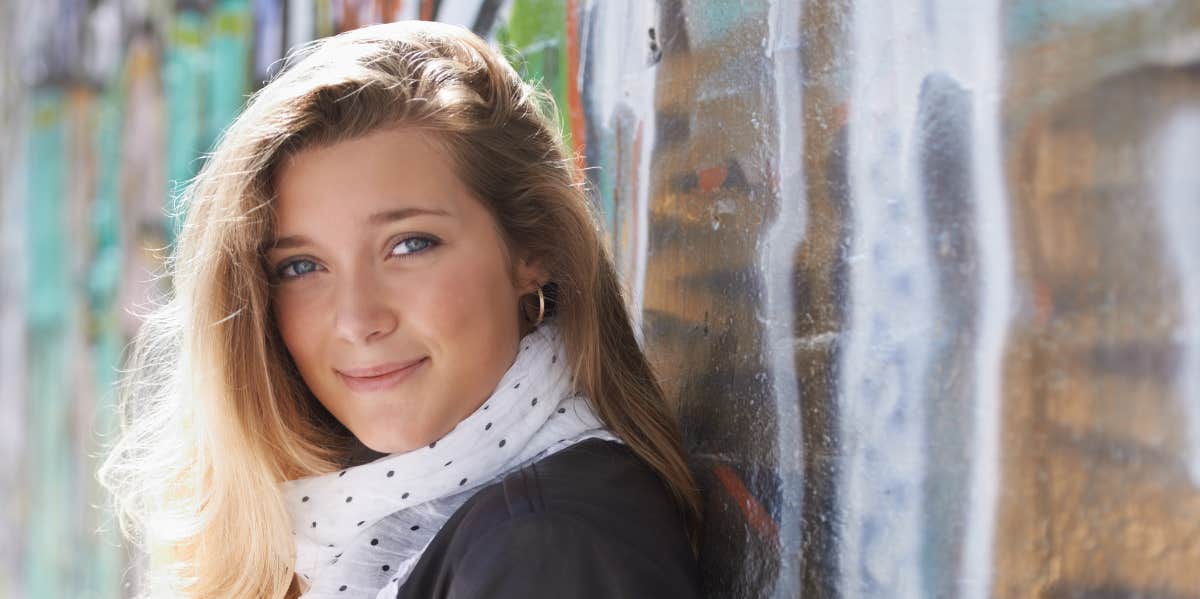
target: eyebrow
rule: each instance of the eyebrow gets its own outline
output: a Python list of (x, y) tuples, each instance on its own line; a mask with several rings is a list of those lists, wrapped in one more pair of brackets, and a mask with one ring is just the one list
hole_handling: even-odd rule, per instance
[[(367, 218), (367, 223), (371, 226), (378, 226), (421, 215), (443, 216), (450, 217), (449, 213), (443, 210), (412, 207), (376, 213)], [(294, 235), (279, 238), (267, 247), (274, 250), (294, 248), (310, 244), (312, 240), (302, 235)]]

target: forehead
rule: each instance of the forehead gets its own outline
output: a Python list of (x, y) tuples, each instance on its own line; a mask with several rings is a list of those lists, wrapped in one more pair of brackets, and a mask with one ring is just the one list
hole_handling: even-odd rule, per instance
[(277, 226), (280, 230), (315, 219), (356, 216), (365, 219), (381, 211), (412, 208), (443, 211), (453, 216), (461, 216), (477, 207), (469, 190), (454, 171), (449, 155), (429, 134), (409, 129), (391, 129), (330, 145), (303, 150), (285, 159), (276, 175), (274, 208)]

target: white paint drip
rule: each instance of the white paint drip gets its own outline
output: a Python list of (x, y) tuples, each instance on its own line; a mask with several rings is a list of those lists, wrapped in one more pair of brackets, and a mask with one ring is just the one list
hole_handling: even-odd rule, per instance
[(995, 529), (1000, 471), (1000, 438), (1004, 356), (1013, 302), (1013, 276), (1011, 240), (1000, 138), (1000, 89), (1001, 83), (1000, 0), (991, 0), (969, 10), (969, 22), (959, 29), (967, 33), (972, 51), (968, 81), (973, 82), (972, 107), (972, 164), (979, 263), (980, 305), (976, 323), (978, 338), (974, 357), (976, 378), (970, 453), (971, 466), (967, 500), (964, 552), (959, 583), (959, 596), (965, 599), (980, 599), (990, 596)]
[(1200, 234), (1200, 174), (1195, 165), (1200, 152), (1200, 108), (1191, 107), (1173, 114), (1167, 121), (1158, 139), (1158, 170), (1152, 180), (1158, 183), (1156, 198), (1160, 206), (1163, 237), (1167, 260), (1174, 263), (1179, 288), (1180, 324), (1174, 335), (1182, 353), (1175, 384), (1181, 404), (1185, 437), (1185, 463), (1193, 485), (1200, 488)]
[[(795, 365), (794, 286), (794, 257), (805, 236), (807, 221), (803, 160), (778, 160), (777, 219), (769, 225), (757, 251), (765, 296), (763, 332), (765, 361), (768, 366), (777, 423), (776, 448), (781, 497), (778, 511), (780, 570), (772, 596), (780, 599), (796, 597), (800, 588), (800, 577), (804, 475), (801, 402)], [(775, 98), (778, 139), (777, 156), (801, 156), (804, 149), (803, 92), (799, 75), (802, 71), (800, 17), (803, 3), (790, 0), (773, 0), (768, 22), (770, 42), (767, 51), (774, 68)]]
[(854, 66), (848, 124), (849, 137), (848, 156), (853, 230), (852, 253), (866, 259), (850, 262), (847, 339), (841, 367), (840, 442), (846, 457), (839, 474), (841, 507), (839, 560), (840, 594), (845, 597), (920, 597), (923, 589), (921, 562), (925, 457), (925, 385), (932, 351), (927, 339), (935, 324), (936, 296), (925, 239), (926, 217), (915, 165), (913, 130), (930, 37), (923, 28), (923, 4), (911, 1), (886, 4), (855, 2), (852, 43)]

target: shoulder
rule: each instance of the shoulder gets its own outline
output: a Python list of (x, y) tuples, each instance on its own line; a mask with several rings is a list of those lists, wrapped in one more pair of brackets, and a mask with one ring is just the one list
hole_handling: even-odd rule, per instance
[(624, 444), (600, 439), (591, 439), (578, 443), (511, 473), (500, 482), (484, 488), (463, 507), (462, 531), (474, 535), (485, 532), (499, 523), (521, 519), (538, 520), (536, 516), (572, 519), (620, 532), (636, 533), (641, 529), (630, 525), (654, 522), (662, 526), (678, 525), (682, 533), (683, 527), (665, 486), (655, 472)]
[(682, 521), (663, 482), (635, 453), (623, 444), (596, 439), (584, 441), (509, 474), (501, 481), (481, 489), (450, 518), (423, 554), (398, 596), (459, 598), (476, 597), (596, 597), (695, 596), (698, 576)]

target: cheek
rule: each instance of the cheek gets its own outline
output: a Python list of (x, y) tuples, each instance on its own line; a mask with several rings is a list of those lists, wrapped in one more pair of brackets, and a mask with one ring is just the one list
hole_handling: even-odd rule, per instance
[(319, 330), (318, 322), (314, 317), (314, 310), (298, 298), (289, 296), (275, 299), (273, 313), (278, 330), (286, 348), (302, 372), (311, 369), (312, 356), (317, 352)]
[(505, 317), (514, 321), (515, 297), (512, 286), (498, 260), (487, 261), (473, 259), (459, 261), (434, 270), (420, 295), (419, 303), (412, 304), (410, 312), (419, 320), (437, 327), (436, 336), (450, 341), (468, 334), (484, 342), (483, 336), (491, 337), (498, 328), (502, 330), (508, 326)]

